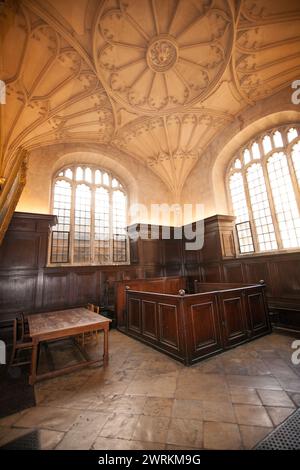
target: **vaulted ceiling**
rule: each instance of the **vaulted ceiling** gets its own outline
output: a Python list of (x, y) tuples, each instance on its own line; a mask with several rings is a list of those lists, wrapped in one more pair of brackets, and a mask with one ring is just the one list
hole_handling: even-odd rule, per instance
[(120, 158), (125, 158), (128, 153), (158, 175), (174, 195), (178, 197), (189, 173), (212, 139), (245, 108), (289, 85), (300, 74), (300, 5), (298, 0), (102, 0), (6, 0), (0, 7), (0, 78), (7, 84), (7, 104), (1, 106), (1, 144), (2, 174), (8, 168), (18, 146), (31, 149), (50, 143), (88, 142), (101, 144), (108, 155), (112, 148), (120, 150)]

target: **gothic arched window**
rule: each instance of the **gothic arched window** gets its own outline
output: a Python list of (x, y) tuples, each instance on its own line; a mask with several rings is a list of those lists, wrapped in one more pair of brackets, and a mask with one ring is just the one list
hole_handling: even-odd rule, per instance
[(51, 243), (50, 263), (89, 264), (105, 264), (126, 263), (128, 259), (126, 228), (126, 210), (127, 198), (125, 190), (117, 178), (106, 170), (87, 165), (79, 165), (75, 166), (69, 166), (60, 170), (55, 176), (53, 183), (52, 209), (58, 220), (57, 226), (53, 227)]
[(251, 141), (236, 154), (229, 168), (228, 185), (232, 210), (236, 218), (236, 228), (241, 254), (300, 248), (300, 128), (298, 124), (294, 126), (287, 126), (265, 132), (258, 137)]

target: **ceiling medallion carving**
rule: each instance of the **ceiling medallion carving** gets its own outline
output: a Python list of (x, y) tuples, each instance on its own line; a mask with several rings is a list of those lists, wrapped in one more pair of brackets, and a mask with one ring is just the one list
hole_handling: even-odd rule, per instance
[[(9, 171), (10, 159), (18, 147), (30, 148), (57, 141), (94, 141), (104, 143), (109, 142), (114, 131), (114, 117), (109, 99), (98, 78), (75, 49), (71, 47), (55, 29), (42, 21), (33, 21), (27, 9), (15, 3), (16, 9), (10, 8), (11, 4), (5, 4), (0, 12), (0, 31), (7, 29), (0, 47), (0, 66), (1, 78), (5, 80), (7, 92), (7, 105), (1, 109), (3, 117), (3, 129), (1, 136), (0, 151), (7, 172)], [(12, 47), (16, 42), (19, 47)]]
[(179, 113), (149, 118), (142, 118), (124, 127), (114, 139), (114, 145), (125, 152), (145, 163), (163, 180), (175, 197), (179, 196), (187, 176), (197, 161), (203, 148), (208, 144), (215, 134), (217, 129), (221, 128), (231, 118), (223, 113), (217, 113), (213, 110), (206, 109), (195, 112)]
[(177, 60), (178, 56), (177, 47), (173, 40), (167, 38), (161, 37), (163, 38), (155, 38), (150, 44), (148, 48), (147, 55), (147, 62), (150, 68), (155, 72), (165, 72), (173, 67)]
[(109, 0), (97, 19), (94, 37), (94, 58), (98, 73), (112, 97), (123, 106), (141, 114), (152, 114), (179, 111), (184, 106), (189, 106), (204, 99), (218, 83), (222, 76), (230, 59), (232, 48), (234, 32), (232, 13), (227, 1), (221, 0), (197, 2), (190, 0), (179, 0), (175, 2), (162, 2), (154, 0), (120, 0), (118, 9)]

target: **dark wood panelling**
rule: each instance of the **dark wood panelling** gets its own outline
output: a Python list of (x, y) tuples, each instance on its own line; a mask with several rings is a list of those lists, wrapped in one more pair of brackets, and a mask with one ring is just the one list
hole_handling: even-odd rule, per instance
[(240, 292), (236, 292), (234, 291), (229, 293), (223, 294), (220, 297), (222, 321), (224, 342), (224, 347), (230, 347), (236, 344), (238, 344), (247, 339), (248, 333), (244, 307), (243, 302), (243, 298)]
[(149, 278), (171, 276), (189, 276), (202, 282), (236, 282), (255, 283), (262, 279), (267, 283), (266, 294), (270, 310), (275, 313), (279, 323), (289, 327), (300, 326), (300, 252), (236, 257), (233, 251), (232, 242), (234, 230), (234, 218), (227, 216), (214, 216), (205, 220), (205, 233), (204, 248), (195, 251), (185, 250), (185, 240), (163, 240), (160, 227), (158, 240), (130, 240), (131, 266), (47, 267), (47, 249), (49, 228), (55, 221), (54, 216), (37, 214), (15, 213), (0, 250), (0, 319), (9, 318), (21, 309), (27, 312), (36, 312), (54, 309), (80, 306), (92, 301), (98, 304), (113, 304), (115, 299), (115, 283), (124, 279)]
[(266, 332), (269, 328), (268, 319), (265, 314), (264, 307), (265, 300), (264, 299), (264, 293), (259, 290), (255, 292), (247, 293), (245, 299), (247, 304), (246, 307), (248, 311), (248, 317), (250, 321), (250, 327), (253, 336), (261, 335)]
[(173, 265), (179, 264), (179, 266), (181, 266), (182, 254), (182, 241), (180, 240), (175, 240), (169, 239), (171, 240), (162, 240), (163, 256), (163, 260), (164, 264), (168, 265), (169, 264), (175, 264)]
[[(122, 331), (187, 364), (192, 364), (206, 357), (255, 338), (256, 336), (268, 333), (270, 328), (264, 294), (264, 285), (246, 285), (214, 284), (212, 292), (205, 292), (209, 285), (198, 285), (200, 293), (184, 295), (162, 294), (166, 282), (162, 279), (156, 282), (156, 291), (152, 293), (153, 283), (148, 286), (146, 280), (139, 281), (143, 284), (143, 290), (126, 290), (127, 303), (127, 325)], [(142, 306), (142, 321), (141, 318), (141, 304)], [(259, 313), (255, 310), (259, 309)]]
[[(69, 285), (69, 275), (65, 272), (57, 271), (59, 272), (44, 273), (43, 292), (43, 296), (42, 305), (43, 309), (58, 309), (63, 308), (69, 305), (71, 301), (68, 297), (70, 292)], [(56, 292), (54, 297), (53, 292)]]
[(158, 304), (159, 324), (160, 329), (159, 332), (160, 342), (165, 345), (179, 351), (179, 331), (178, 310), (176, 305), (172, 305), (160, 303)]
[(209, 264), (205, 265), (204, 274), (204, 281), (207, 282), (222, 282), (223, 278), (222, 267), (222, 265), (218, 263), (219, 264)]
[(126, 295), (126, 289), (129, 288), (135, 291), (145, 291), (177, 294), (180, 289), (186, 289), (187, 282), (186, 278), (177, 276), (175, 277), (160, 277), (145, 279), (136, 279), (120, 281), (116, 283), (116, 304), (117, 322), (119, 327), (125, 326)]
[(141, 303), (140, 299), (138, 299), (132, 298), (134, 299), (129, 299), (128, 308), (128, 330), (134, 332), (141, 333), (142, 331), (141, 318)]
[(155, 302), (143, 300), (142, 303), (142, 334), (146, 337), (153, 339), (158, 340), (158, 336), (157, 313), (157, 307)]
[(220, 324), (218, 316), (218, 309), (216, 296), (211, 295), (203, 298), (202, 302), (193, 303), (189, 306), (190, 310), (190, 316), (192, 340), (192, 359), (200, 357), (198, 355), (205, 356), (222, 349), (222, 344), (220, 330)]
[(282, 258), (279, 260), (274, 259), (270, 266), (271, 272), (274, 273), (275, 287), (275, 293), (276, 297), (289, 298), (293, 298), (299, 299), (300, 287), (300, 266), (298, 265), (298, 269), (295, 269), (295, 262), (291, 259), (286, 259)]
[(224, 258), (234, 258), (236, 253), (235, 252), (235, 248), (233, 232), (232, 230), (225, 230), (220, 233), (221, 238), (221, 243), (222, 253)]
[(0, 275), (0, 310), (9, 313), (33, 310), (35, 305), (37, 274), (36, 272), (20, 272), (7, 276)]
[(268, 263), (263, 260), (259, 258), (253, 258), (253, 260), (249, 261), (248, 259), (244, 261), (242, 259), (241, 263), (243, 263), (245, 273), (245, 277), (248, 283), (249, 282), (256, 282), (259, 280), (264, 280), (269, 288), (272, 288), (272, 286), (270, 282), (269, 283), (270, 278), (269, 274)]
[(162, 244), (160, 240), (140, 240), (141, 244), (142, 256), (143, 264), (147, 265), (151, 265), (152, 264), (157, 265), (162, 264), (163, 260), (162, 253)]
[(72, 304), (77, 303), (82, 304), (86, 303), (86, 299), (89, 298), (91, 303), (95, 302), (99, 298), (99, 294), (98, 290), (100, 285), (97, 273), (96, 271), (90, 272), (91, 271), (86, 271), (84, 269), (73, 271), (72, 275), (73, 279), (72, 286), (73, 286), (72, 297)]
[(243, 270), (243, 266), (241, 262), (237, 262), (233, 263), (233, 262), (229, 264), (224, 264), (224, 277), (226, 282), (233, 283), (243, 283), (244, 281)]
[(12, 269), (16, 268), (21, 269), (28, 268), (33, 269), (37, 269), (39, 264), (39, 260), (41, 240), (41, 236), (39, 233), (31, 232), (10, 232), (10, 236), (6, 237), (4, 240), (0, 254), (0, 261), (1, 269)]

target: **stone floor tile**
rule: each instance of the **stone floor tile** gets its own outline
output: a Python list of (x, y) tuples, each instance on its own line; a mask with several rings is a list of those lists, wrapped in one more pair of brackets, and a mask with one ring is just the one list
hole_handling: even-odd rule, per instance
[(235, 423), (236, 419), (233, 407), (231, 403), (227, 402), (223, 402), (203, 401), (203, 411), (204, 421), (209, 421), (224, 422)]
[(266, 407), (266, 408), (273, 422), (274, 426), (276, 426), (280, 424), (289, 416), (295, 411), (295, 408), (279, 407), (268, 407), (270, 406)]
[(39, 406), (31, 409), (27, 413), (18, 420), (16, 422), (14, 425), (18, 427), (51, 429), (59, 431), (68, 431), (76, 420), (80, 412), (73, 410), (66, 410), (61, 408), (47, 407), (43, 407)]
[(191, 419), (198, 420), (203, 420), (203, 402), (196, 400), (181, 400), (175, 399), (173, 404), (172, 415), (173, 418)]
[(98, 436), (95, 441), (92, 447), (93, 450), (131, 450), (132, 446), (132, 441), (123, 439), (115, 439), (107, 438), (100, 436)]
[(172, 409), (174, 400), (169, 398), (164, 398), (148, 397), (146, 400), (142, 413), (145, 415), (152, 416), (166, 417), (170, 417), (172, 413)]
[(263, 404), (263, 405), (272, 406), (290, 407), (294, 407), (293, 403), (286, 392), (285, 391), (273, 390), (257, 390), (258, 393)]
[(231, 375), (226, 376), (227, 382), (230, 387), (232, 386), (244, 388), (270, 389), (273, 390), (281, 390), (282, 388), (278, 380), (273, 377), (265, 376), (247, 376)]
[(9, 415), (0, 419), (0, 427), (8, 426), (12, 426), (22, 417), (31, 409), (35, 409), (33, 408), (29, 408), (20, 412)]
[(242, 439), (244, 449), (248, 450), (251, 449), (269, 434), (272, 430), (273, 429), (269, 427), (253, 426), (240, 425), (240, 432)]
[(131, 439), (133, 433), (136, 428), (138, 419), (138, 415), (117, 414), (119, 415), (112, 415), (107, 421), (100, 433), (100, 436), (115, 439), (115, 438), (122, 439)]
[(57, 449), (74, 450), (89, 450), (94, 442), (97, 436), (107, 421), (109, 417), (109, 415), (93, 411), (83, 411), (72, 426), (70, 430), (66, 433), (64, 437), (60, 443), (57, 447)]
[(40, 449), (43, 450), (51, 450), (55, 449), (58, 444), (60, 443), (64, 436), (63, 432), (54, 431), (52, 430), (40, 429), (39, 432), (39, 439)]
[(232, 386), (234, 387), (230, 387), (230, 391), (231, 397), (233, 403), (246, 404), (260, 405), (262, 404), (256, 390), (251, 388), (246, 388), (238, 387)]
[(33, 431), (31, 430), (33, 429), (23, 428), (17, 428), (6, 426), (1, 426), (0, 429), (0, 447), (5, 445)]
[(241, 436), (240, 435), (239, 428), (236, 424), (226, 423), (208, 422), (204, 422), (203, 434), (204, 442), (204, 448), (212, 450), (237, 450), (242, 448)]
[(200, 449), (203, 447), (203, 425), (202, 421), (173, 418), (170, 423), (167, 438), (167, 444), (182, 445)]
[(170, 419), (166, 417), (142, 416), (140, 416), (135, 428), (135, 430), (132, 436), (132, 440), (151, 442), (166, 443), (166, 441)]
[(151, 442), (135, 441), (132, 440), (130, 449), (133, 450), (163, 450), (166, 448), (165, 444), (155, 442)]
[(257, 426), (272, 427), (272, 423), (264, 407), (262, 406), (235, 404), (234, 408), (238, 424), (249, 425)]
[(290, 397), (294, 403), (297, 407), (300, 407), (300, 393), (289, 393)]
[[(35, 385), (37, 407), (0, 420), (0, 443), (15, 439), (36, 429), (42, 437), (42, 448), (93, 448), (102, 450), (123, 449), (196, 449), (199, 444), (208, 448), (251, 448), (278, 424), (294, 411), (294, 406), (300, 406), (300, 369), (290, 365), (291, 338), (276, 334), (272, 334), (235, 348), (187, 368), (183, 365), (143, 344), (112, 329), (110, 333), (110, 361), (107, 368), (96, 366), (87, 368), (59, 377), (40, 382)], [(57, 344), (52, 352), (60, 363), (74, 360), (68, 349)], [(90, 343), (88, 347), (92, 355), (96, 353), (97, 345)], [(242, 444), (238, 432), (239, 428), (242, 438)]]

